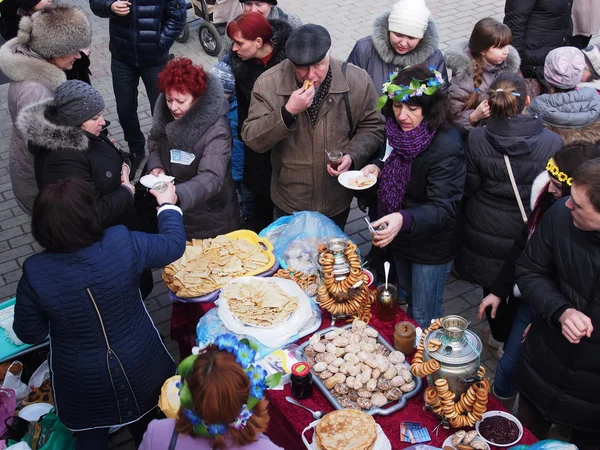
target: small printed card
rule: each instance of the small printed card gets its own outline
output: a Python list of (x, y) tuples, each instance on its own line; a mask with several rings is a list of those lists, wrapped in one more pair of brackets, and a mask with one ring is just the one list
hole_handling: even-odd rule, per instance
[(182, 150), (174, 149), (170, 149), (170, 162), (172, 163), (185, 165), (189, 165), (195, 160), (195, 156), (193, 153), (189, 153)]
[(423, 427), (420, 423), (414, 422), (401, 422), (400, 427), (400, 433), (401, 441), (414, 444), (419, 443), (427, 442), (431, 441), (431, 438), (427, 428)]

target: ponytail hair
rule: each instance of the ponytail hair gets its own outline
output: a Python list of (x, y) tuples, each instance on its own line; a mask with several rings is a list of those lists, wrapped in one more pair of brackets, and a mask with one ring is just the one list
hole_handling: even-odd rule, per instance
[(466, 98), (463, 110), (475, 109), (480, 104), (479, 91), (479, 87), (483, 80), (483, 76), (485, 65), (481, 53), (493, 47), (498, 48), (504, 47), (512, 43), (512, 34), (509, 27), (492, 18), (485, 18), (478, 21), (474, 27), (468, 43), (468, 48), (473, 64), (473, 75), (474, 89), (473, 93)]
[(525, 81), (519, 76), (513, 73), (502, 72), (491, 85), (488, 92), (488, 101), (491, 117), (497, 119), (504, 119), (516, 116), (522, 112), (526, 105), (527, 91)]

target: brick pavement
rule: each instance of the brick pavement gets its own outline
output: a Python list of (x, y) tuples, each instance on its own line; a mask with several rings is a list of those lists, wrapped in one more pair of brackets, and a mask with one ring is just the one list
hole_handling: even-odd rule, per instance
[[(23, 261), (40, 248), (31, 236), (29, 217), (23, 214), (15, 202), (8, 174), (9, 143), (11, 132), (11, 122), (6, 102), (8, 85), (2, 85), (0, 92), (0, 302), (14, 296)], [(369, 35), (373, 18), (381, 12), (390, 8), (394, 1), (364, 0), (278, 0), (282, 9), (298, 14), (304, 23), (312, 22), (324, 25), (333, 37), (333, 56), (344, 60), (358, 38)], [(429, 0), (428, 5), (440, 29), (442, 51), (457, 40), (467, 38), (475, 22), (483, 17), (490, 16), (502, 20), (504, 0)], [(108, 49), (108, 20), (95, 17), (90, 13), (94, 33), (91, 58), (92, 83), (104, 96), (106, 107), (105, 118), (112, 122), (111, 128), (112, 136), (122, 148), (127, 148), (117, 118), (110, 74), (110, 55)], [(474, 331), (481, 333), (485, 324), (477, 320), (476, 307), (481, 299), (481, 289), (451, 276), (446, 288), (443, 305), (445, 314), (461, 314), (469, 320)], [(166, 289), (160, 278), (160, 272), (155, 272), (155, 289), (146, 303), (149, 311), (165, 340), (169, 351), (177, 358), (177, 344), (168, 338), (170, 310)], [(186, 56), (210, 69), (216, 59), (205, 54), (198, 41), (198, 22), (190, 23), (190, 40), (184, 44), (176, 43), (171, 51), (179, 56)], [(363, 252), (367, 252), (370, 246), (369, 237), (362, 219), (363, 214), (354, 206), (345, 231), (359, 243)], [(150, 109), (145, 92), (142, 87), (139, 95), (140, 117), (144, 132), (148, 132), (151, 125)], [(123, 431), (113, 434), (111, 448), (130, 449), (135, 448), (127, 432)], [(482, 355), (483, 363), (493, 375), (497, 362), (486, 347)], [(89, 12), (88, 3), (82, 0), (69, 0), (65, 3), (76, 3)], [(188, 10), (188, 20), (192, 19), (192, 12)]]

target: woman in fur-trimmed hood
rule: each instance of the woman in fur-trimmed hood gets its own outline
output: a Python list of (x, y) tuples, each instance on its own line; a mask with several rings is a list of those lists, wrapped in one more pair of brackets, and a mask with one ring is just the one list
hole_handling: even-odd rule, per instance
[(10, 178), (17, 203), (27, 214), (31, 214), (34, 199), (38, 191), (34, 174), (33, 159), (27, 148), (27, 142), (16, 125), (17, 118), (22, 109), (29, 105), (51, 98), (56, 87), (66, 80), (65, 70), (71, 69), (74, 61), (80, 57), (80, 49), (89, 47), (91, 43), (91, 25), (85, 13), (80, 8), (59, 5), (47, 8), (34, 14), (30, 17), (23, 17), (20, 22), (18, 35), (4, 44), (0, 49), (0, 69), (11, 81), (8, 91), (8, 105), (13, 125), (9, 169)]
[(366, 70), (371, 77), (378, 92), (379, 92), (384, 82), (388, 81), (390, 72), (397, 72), (409, 66), (422, 65), (435, 68), (447, 83), (448, 77), (444, 57), (439, 47), (439, 33), (437, 25), (423, 1), (402, 0), (394, 5), (392, 11), (385, 12), (375, 18), (371, 35), (358, 40), (348, 58), (348, 62), (352, 63)]

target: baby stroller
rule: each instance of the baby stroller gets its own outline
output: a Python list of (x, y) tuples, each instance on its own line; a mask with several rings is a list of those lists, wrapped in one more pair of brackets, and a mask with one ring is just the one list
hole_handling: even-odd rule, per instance
[(196, 18), (186, 24), (182, 33), (176, 40), (182, 43), (186, 42), (189, 38), (189, 24), (197, 20), (202, 21), (198, 30), (200, 43), (205, 51), (208, 55), (215, 56), (219, 54), (222, 48), (222, 37), (225, 33), (227, 23), (242, 12), (241, 4), (239, 0), (193, 0), (187, 3), (187, 9), (193, 9)]

